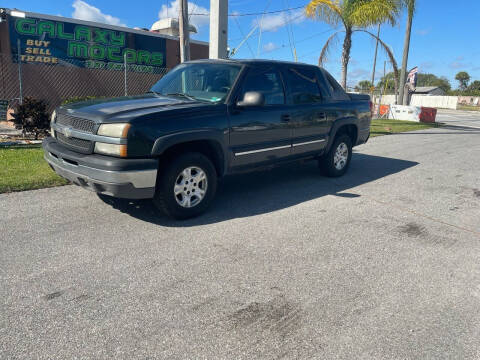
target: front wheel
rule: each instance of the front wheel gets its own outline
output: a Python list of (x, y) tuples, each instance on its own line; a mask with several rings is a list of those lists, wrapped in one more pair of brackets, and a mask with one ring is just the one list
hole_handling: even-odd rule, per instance
[(215, 195), (217, 186), (217, 176), (215, 168), (210, 160), (202, 154), (198, 153), (186, 153), (175, 159), (165, 167), (159, 171), (156, 188), (155, 196), (153, 200), (156, 207), (167, 215), (176, 219), (185, 219), (200, 215), (205, 212), (211, 203)]
[(327, 176), (334, 177), (338, 177), (343, 175), (347, 171), (350, 164), (352, 153), (352, 143), (351, 139), (348, 135), (344, 134), (337, 137), (334, 142), (328, 153), (323, 156), (319, 161), (319, 166)]

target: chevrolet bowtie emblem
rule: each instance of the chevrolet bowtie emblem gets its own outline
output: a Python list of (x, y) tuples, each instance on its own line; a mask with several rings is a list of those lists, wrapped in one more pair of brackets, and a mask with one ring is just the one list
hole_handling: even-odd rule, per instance
[(72, 135), (72, 131), (73, 129), (69, 127), (65, 128), (64, 129), (64, 135), (68, 138), (70, 138)]

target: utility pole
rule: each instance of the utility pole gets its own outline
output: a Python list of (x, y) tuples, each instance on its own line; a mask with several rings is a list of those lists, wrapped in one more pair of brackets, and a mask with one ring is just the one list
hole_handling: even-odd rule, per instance
[(227, 58), (228, 12), (228, 0), (210, 0), (210, 33), (209, 54), (209, 58), (214, 59), (223, 59)]
[(188, 11), (188, 4), (187, 0), (179, 0), (179, 26), (180, 48), (180, 58), (181, 62), (190, 60), (190, 47), (189, 34)]
[(378, 24), (377, 37), (375, 51), (373, 66), (372, 74), (372, 78), (371, 82), (373, 87), (375, 86), (375, 80), (376, 64), (378, 49), (378, 40), (380, 33), (380, 24)]
[[(399, 93), (399, 100), (403, 105), (407, 105), (408, 91), (406, 88), (406, 80), (408, 61), (411, 32), (412, 25), (415, 8), (415, 0), (411, 0), (406, 2), (408, 3), (407, 9), (408, 13), (407, 18), (407, 24), (404, 42), (404, 46), (402, 64), (401, 72), (400, 76)], [(407, 92), (407, 96), (405, 96), (405, 91)]]

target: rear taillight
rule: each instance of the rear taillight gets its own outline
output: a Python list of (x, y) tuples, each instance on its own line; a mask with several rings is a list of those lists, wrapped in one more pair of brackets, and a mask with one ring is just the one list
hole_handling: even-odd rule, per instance
[(372, 118), (374, 115), (374, 105), (372, 101), (369, 101), (369, 105)]

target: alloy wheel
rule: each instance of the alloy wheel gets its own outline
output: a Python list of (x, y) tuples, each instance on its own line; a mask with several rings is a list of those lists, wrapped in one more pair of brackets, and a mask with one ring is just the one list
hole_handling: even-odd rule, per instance
[(185, 208), (191, 208), (199, 204), (205, 196), (208, 184), (206, 173), (199, 167), (192, 166), (185, 169), (177, 176), (174, 187), (175, 199), (179, 205)]
[(334, 165), (337, 170), (342, 170), (345, 166), (347, 164), (349, 153), (348, 147), (345, 143), (341, 142), (337, 147), (337, 148), (334, 155)]

